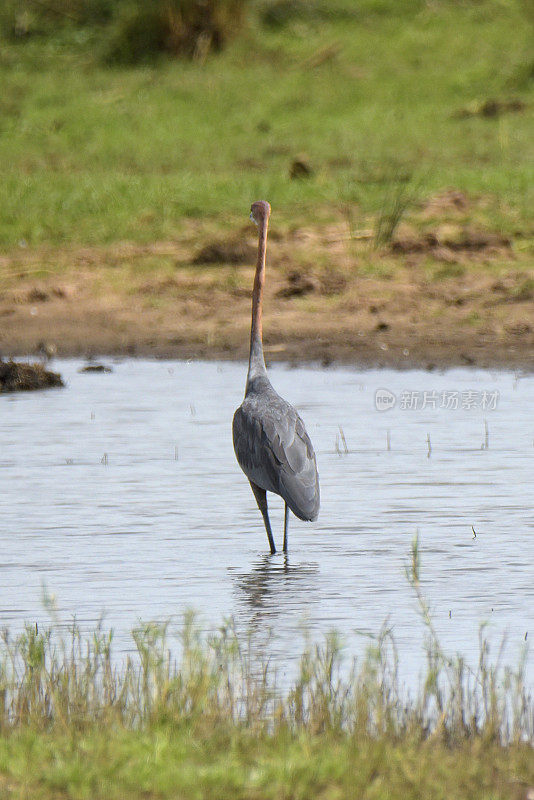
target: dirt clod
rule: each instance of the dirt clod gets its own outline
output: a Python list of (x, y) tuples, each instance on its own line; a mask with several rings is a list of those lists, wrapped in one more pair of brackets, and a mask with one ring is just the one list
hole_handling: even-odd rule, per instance
[(277, 297), (284, 298), (289, 298), (297, 296), (301, 296), (318, 291), (320, 287), (317, 281), (313, 278), (302, 274), (302, 273), (296, 271), (288, 274), (287, 283), (276, 294)]
[(477, 252), (496, 249), (510, 249), (510, 239), (496, 232), (467, 228), (457, 228), (453, 226), (443, 226), (433, 231), (428, 231), (421, 235), (407, 235), (394, 239), (390, 246), (393, 253), (422, 253), (429, 252), (443, 260), (447, 250), (457, 252)]

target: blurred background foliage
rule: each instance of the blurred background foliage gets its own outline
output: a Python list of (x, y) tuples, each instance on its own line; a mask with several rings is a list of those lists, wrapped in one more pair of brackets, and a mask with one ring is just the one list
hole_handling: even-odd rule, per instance
[[(363, 21), (371, 16), (408, 16), (440, 5), (485, 6), (484, 0), (365, 0), (220, 0), (3, 0), (0, 10), (0, 36), (9, 40), (23, 42), (33, 37), (53, 36), (60, 30), (92, 29), (99, 41), (98, 55), (104, 62), (130, 64), (152, 60), (163, 53), (173, 57), (204, 58), (208, 53), (222, 50), (228, 41), (240, 34), (251, 17), (270, 29), (282, 28), (292, 23)], [(534, 0), (497, 0), (497, 5), (508, 6), (519, 5), (527, 21), (534, 26)]]
[(100, 54), (104, 61), (130, 64), (149, 60), (165, 52), (172, 56), (203, 57), (210, 51), (218, 51), (243, 28), (249, 0), (5, 0), (0, 16), (0, 23), (3, 37), (23, 41), (31, 37), (52, 35), (60, 28), (97, 28), (103, 44)]
[(468, 195), (466, 206), (476, 223), (514, 238), (524, 250), (532, 235), (534, 68), (534, 0), (1, 0), (0, 11), (0, 243), (6, 245), (73, 242), (150, 241), (178, 236), (181, 220), (211, 217), (231, 227), (253, 197), (270, 197), (281, 224), (319, 223), (347, 217), (352, 230), (374, 229), (376, 243), (383, 242), (421, 200), (451, 187)]

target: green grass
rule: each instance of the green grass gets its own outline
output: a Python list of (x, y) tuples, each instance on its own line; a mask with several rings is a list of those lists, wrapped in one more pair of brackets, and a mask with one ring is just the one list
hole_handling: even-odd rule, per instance
[(438, 640), (419, 579), (419, 550), (416, 538), (407, 570), (426, 629), (427, 670), (417, 692), (408, 695), (399, 682), (396, 648), (391, 632), (385, 627), (371, 643), (365, 656), (351, 666), (343, 663), (341, 643), (333, 633), (320, 645), (307, 645), (292, 685), (280, 687), (268, 662), (254, 657), (250, 641), (238, 636), (229, 622), (216, 633), (201, 635), (192, 615), (187, 616), (173, 656), (168, 649), (168, 626), (142, 625), (132, 632), (136, 653), (122, 662), (113, 655), (112, 635), (101, 628), (85, 638), (73, 624), (70, 637), (29, 625), (15, 638), (5, 632), (0, 650), (0, 796), (23, 798), (182, 798), (304, 799), (387, 798), (523, 798), (534, 783), (534, 709), (524, 679), (524, 662), (514, 671), (489, 658), (488, 642), (481, 631), (479, 666), (472, 672), (460, 656), (448, 657)]
[[(334, 635), (328, 636), (323, 646), (309, 647), (303, 654), (298, 674), (292, 686), (278, 689), (268, 665), (253, 661), (248, 641), (238, 638), (229, 623), (208, 637), (202, 636), (189, 616), (182, 631), (178, 665), (167, 650), (166, 626), (145, 625), (132, 632), (138, 654), (118, 667), (112, 651), (112, 636), (100, 629), (85, 640), (74, 625), (70, 639), (57, 639), (52, 630), (41, 632), (30, 626), (14, 640), (6, 636), (1, 650), (0, 789), (10, 787), (9, 797), (76, 798), (316, 798), (389, 797), (505, 798), (534, 783), (532, 705), (522, 681), (522, 671), (505, 670), (489, 663), (487, 642), (482, 638), (478, 670), (472, 675), (460, 658), (450, 659), (443, 653), (428, 617), (427, 674), (418, 694), (409, 698), (399, 687), (394, 640), (385, 628), (358, 665), (343, 668), (340, 645)], [(418, 589), (424, 616), (428, 613)]]
[(141, 733), (93, 728), (74, 737), (66, 731), (45, 736), (24, 730), (0, 741), (0, 765), (8, 798), (75, 798), (80, 800), (151, 799), (171, 798), (205, 800), (340, 800), (358, 797), (385, 800), (404, 798), (409, 800), (460, 799), (494, 800), (525, 797), (527, 787), (532, 784), (532, 753), (527, 746), (517, 745), (507, 750), (491, 745), (469, 745), (451, 749), (440, 743), (377, 742), (349, 737), (302, 735), (296, 738), (283, 732), (274, 737), (218, 728), (202, 738), (185, 728), (161, 724)]
[[(311, 13), (287, 20), (280, 28), (261, 24), (253, 13), (247, 33), (203, 64), (163, 60), (154, 65), (128, 69), (102, 67), (93, 53), (100, 29), (61, 29), (55, 37), (33, 37), (22, 43), (0, 42), (0, 244), (8, 249), (23, 241), (30, 245), (73, 243), (96, 244), (124, 240), (145, 241), (179, 237), (185, 218), (213, 217), (223, 229), (245, 215), (252, 199), (266, 196), (274, 206), (280, 225), (332, 219), (348, 204), (355, 207), (357, 219), (376, 218), (390, 201), (398, 175), (411, 174), (421, 197), (450, 186), (485, 199), (480, 224), (530, 237), (534, 179), (533, 84), (528, 78), (529, 43), (533, 32), (521, 0), (484, 0), (476, 3), (367, 1), (356, 15), (349, 1), (335, 6), (352, 13)], [(525, 110), (488, 119), (478, 116), (454, 119), (455, 112), (473, 102), (512, 97), (525, 101)], [(290, 180), (291, 161), (303, 153), (315, 169), (312, 178)], [(321, 51), (335, 44), (332, 56), (321, 62)]]

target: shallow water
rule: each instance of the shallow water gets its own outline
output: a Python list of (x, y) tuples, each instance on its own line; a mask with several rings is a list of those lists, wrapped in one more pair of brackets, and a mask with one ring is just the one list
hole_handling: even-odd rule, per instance
[[(67, 361), (56, 364), (68, 382), (67, 389), (0, 397), (0, 623), (18, 631), (24, 621), (46, 621), (42, 588), (54, 595), (59, 618), (67, 623), (74, 617), (88, 629), (102, 616), (115, 630), (115, 643), (121, 653), (134, 648), (128, 631), (140, 620), (180, 620), (185, 608), (196, 608), (206, 629), (233, 615), (238, 629), (263, 635), (275, 631), (268, 651), (282, 674), (290, 673), (303, 646), (303, 628), (316, 639), (334, 627), (341, 633), (348, 654), (359, 654), (368, 643), (356, 630), (377, 634), (386, 617), (394, 629), (404, 675), (409, 681), (422, 670), (424, 636), (414, 597), (403, 572), (415, 532), (420, 533), (423, 587), (445, 648), (476, 663), (479, 625), (487, 621), (495, 652), (504, 634), (508, 640), (505, 660), (515, 665), (534, 618), (534, 469), (534, 377), (463, 369), (439, 373), (272, 367), (271, 382), (302, 414), (317, 453), (322, 493), (321, 515), (316, 523), (290, 522), (289, 555), (268, 556), (267, 538), (250, 489), (234, 458), (231, 439), (231, 415), (242, 399), (246, 368), (244, 364), (129, 361), (113, 364), (113, 374), (78, 374), (79, 362)], [(282, 501), (271, 497), (271, 517), (278, 546), (282, 546)], [(395, 408), (377, 412), (374, 399), (377, 388), (396, 394)], [(450, 400), (455, 391), (458, 408), (439, 408)]]

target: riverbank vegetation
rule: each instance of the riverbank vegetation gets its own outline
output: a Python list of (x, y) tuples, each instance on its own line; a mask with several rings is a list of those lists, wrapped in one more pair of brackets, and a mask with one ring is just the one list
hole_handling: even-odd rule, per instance
[[(231, 326), (249, 314), (244, 298), (254, 254), (246, 219), (251, 200), (265, 196), (274, 206), (271, 247), (279, 245), (273, 312), (303, 321), (314, 319), (314, 332), (296, 349), (296, 358), (350, 358), (359, 335), (372, 342), (367, 360), (377, 364), (386, 350), (396, 364), (405, 364), (403, 350), (416, 354), (413, 365), (445, 362), (426, 342), (443, 342), (456, 363), (490, 363), (493, 352), (514, 354), (526, 365), (532, 352), (533, 209), (533, 14), (530, 0), (482, 0), (476, 3), (379, 0), (322, 2), (294, 0), (147, 3), (64, 0), (5, 2), (0, 18), (0, 313), (4, 322), (0, 345), (9, 353), (29, 352), (42, 337), (53, 338), (61, 354), (77, 354), (82, 346), (114, 352), (195, 356), (235, 353), (247, 330)], [(156, 14), (169, 7), (175, 16), (204, 9), (203, 28), (189, 52), (154, 46), (134, 65), (108, 56), (125, 20), (134, 20), (141, 6)], [(186, 301), (180, 289), (191, 284), (204, 290), (203, 300)], [(219, 37), (205, 33), (231, 18), (236, 28)], [(334, 321), (339, 325), (316, 348), (317, 332)], [(211, 286), (223, 301), (210, 309), (204, 286)], [(143, 55), (139, 41), (132, 52)], [(185, 302), (177, 314), (176, 298)]]
[(35, 363), (24, 363), (12, 361), (3, 361), (0, 356), (0, 393), (5, 392), (33, 391), (48, 388), (65, 386), (59, 374), (46, 369), (43, 364)]
[(460, 656), (448, 657), (438, 640), (420, 583), (418, 545), (415, 541), (408, 571), (425, 625), (426, 672), (416, 692), (408, 693), (401, 684), (394, 638), (386, 626), (370, 644), (364, 657), (350, 665), (343, 661), (342, 643), (331, 633), (322, 645), (307, 644), (289, 685), (280, 685), (266, 655), (259, 658), (251, 643), (226, 622), (216, 633), (202, 634), (193, 616), (185, 619), (178, 642), (169, 647), (168, 625), (139, 625), (133, 632), (134, 653), (121, 661), (113, 651), (113, 635), (101, 628), (85, 636), (74, 623), (68, 635), (30, 625), (14, 638), (5, 631), (0, 651), (0, 786), (6, 797), (73, 798), (268, 798), (439, 798), (528, 798), (534, 786), (534, 708), (524, 680), (524, 659), (516, 669), (505, 669), (501, 653), (491, 660), (488, 642), (481, 630), (479, 666), (472, 670)]

